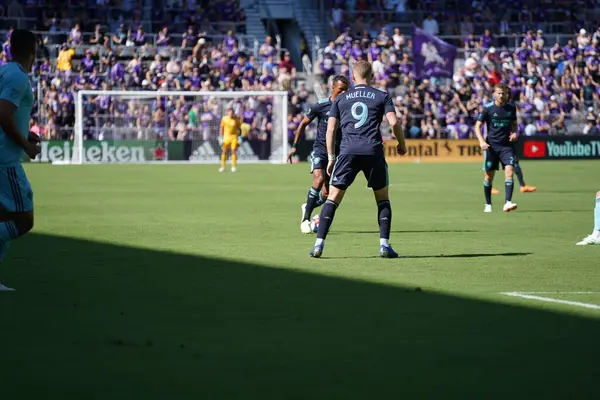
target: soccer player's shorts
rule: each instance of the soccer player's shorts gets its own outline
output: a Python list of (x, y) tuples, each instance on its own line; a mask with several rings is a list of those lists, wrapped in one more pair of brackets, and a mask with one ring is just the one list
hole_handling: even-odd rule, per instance
[(311, 171), (311, 175), (314, 171), (314, 170), (321, 169), (325, 171), (327, 170), (328, 162), (328, 158), (327, 154), (319, 152), (312, 151), (310, 155), (311, 168), (310, 173)]
[(233, 138), (234, 137), (230, 138), (225, 137), (223, 142), (222, 149), (226, 152), (229, 148), (233, 151), (237, 150), (238, 146), (238, 139), (237, 137)]
[(345, 190), (352, 184), (358, 173), (362, 171), (367, 181), (368, 186), (374, 190), (380, 190), (387, 186), (389, 182), (387, 165), (385, 158), (382, 154), (376, 155), (361, 155), (341, 154), (338, 157), (333, 169), (330, 184), (339, 189)]
[(499, 170), (500, 163), (504, 169), (508, 165), (512, 166), (516, 165), (518, 161), (515, 150), (512, 146), (503, 146), (491, 145), (484, 153), (484, 171)]
[(33, 192), (22, 165), (16, 166), (0, 166), (0, 206), (8, 212), (18, 213), (27, 212), (33, 210)]

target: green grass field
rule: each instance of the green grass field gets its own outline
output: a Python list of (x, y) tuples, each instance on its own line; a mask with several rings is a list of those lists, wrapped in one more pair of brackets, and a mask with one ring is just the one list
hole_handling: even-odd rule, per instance
[(36, 195), (36, 226), (31, 234), (13, 243), (6, 260), (0, 265), (0, 280), (19, 291), (0, 294), (0, 396), (4, 399), (248, 399), (528, 398), (597, 399), (600, 382), (600, 309), (507, 296), (500, 292), (549, 292), (537, 296), (600, 306), (600, 247), (577, 247), (573, 244), (592, 231), (594, 195), (599, 188), (600, 162), (525, 162), (523, 166), (528, 183), (539, 186), (535, 194), (514, 194), (520, 209), (507, 215), (501, 211), (503, 195), (495, 196), (495, 213), (484, 215), (480, 165), (473, 164), (389, 166), (394, 219), (391, 243), (404, 257), (397, 260), (379, 260), (376, 207), (360, 176), (338, 211), (322, 260), (307, 257), (316, 237), (299, 234), (300, 204), (304, 201), (310, 181), (307, 166), (242, 165), (237, 173), (217, 173), (215, 166), (64, 166), (30, 165), (26, 168)]

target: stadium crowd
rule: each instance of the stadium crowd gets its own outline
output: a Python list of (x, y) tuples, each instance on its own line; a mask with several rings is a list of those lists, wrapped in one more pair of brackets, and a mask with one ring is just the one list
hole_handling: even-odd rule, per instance
[[(107, 16), (99, 0), (97, 7), (82, 11), (87, 2), (79, 2), (73, 14), (43, 12), (36, 26), (48, 32), (40, 43), (39, 60), (33, 68), (33, 86), (39, 86), (32, 125), (47, 138), (71, 139), (75, 120), (74, 102), (77, 90), (137, 90), (150, 92), (146, 98), (130, 99), (105, 95), (84, 98), (84, 134), (86, 138), (154, 138), (158, 135), (170, 139), (216, 139), (220, 120), (227, 107), (234, 106), (249, 128), (243, 131), (252, 137), (266, 141), (272, 128), (273, 99), (269, 97), (255, 97), (227, 103), (214, 98), (160, 96), (161, 91), (241, 91), (288, 90), (293, 123), (297, 123), (309, 95), (303, 84), (296, 85), (296, 69), (287, 53), (281, 53), (270, 36), (257, 50), (244, 41), (244, 14), (235, 1), (190, 1), (183, 4), (177, 0), (155, 1), (152, 18), (157, 27), (155, 35), (146, 33), (136, 6), (129, 12), (131, 1), (125, 1), (124, 12)], [(10, 61), (10, 25), (0, 55), (0, 65)], [(86, 26), (87, 16), (101, 23)], [(55, 59), (50, 55), (55, 47), (57, 51)], [(176, 29), (184, 25), (183, 33)]]
[[(71, 138), (73, 133), (75, 93), (82, 89), (151, 91), (147, 98), (127, 99), (103, 95), (87, 98), (84, 107), (84, 131), (86, 138), (153, 138), (157, 136), (173, 139), (216, 139), (218, 123), (227, 106), (233, 105), (250, 128), (244, 130), (248, 135), (266, 141), (272, 128), (272, 97), (263, 97), (225, 104), (220, 100), (185, 97), (167, 98), (159, 93), (168, 90), (285, 90), (289, 92), (288, 134), (291, 138), (306, 109), (310, 93), (306, 86), (296, 79), (296, 69), (288, 54), (282, 54), (270, 36), (256, 49), (244, 39), (245, 14), (235, 0), (204, 1), (154, 0), (150, 22), (142, 20), (140, 0), (80, 0), (60, 11), (53, 10), (51, 2), (27, 2), (25, 7), (14, 0), (1, 12), (6, 16), (3, 27), (8, 29), (0, 56), (0, 65), (10, 60), (9, 38), (12, 18), (31, 17), (33, 27), (48, 32), (42, 39), (39, 58), (33, 73), (34, 86), (39, 85), (33, 126), (48, 138)], [(491, 100), (490, 91), (494, 83), (508, 83), (521, 112), (520, 128), (523, 134), (564, 134), (575, 131), (598, 135), (600, 123), (595, 107), (600, 95), (599, 50), (600, 28), (588, 33), (586, 19), (579, 18), (590, 2), (582, 1), (580, 11), (570, 14), (569, 24), (551, 25), (552, 21), (568, 12), (561, 1), (552, 3), (552, 17), (519, 1), (509, 1), (504, 18), (498, 23), (489, 14), (496, 1), (446, 1), (446, 10), (469, 3), (472, 12), (458, 15), (450, 11), (433, 14), (433, 1), (418, 2), (401, 0), (375, 1), (336, 1), (331, 4), (332, 25), (341, 33), (322, 50), (316, 73), (326, 79), (337, 73), (350, 74), (351, 62), (365, 58), (373, 63), (376, 84), (393, 94), (408, 137), (473, 138), (472, 126), (481, 105)], [(458, 67), (453, 80), (436, 79), (416, 81), (412, 72), (412, 43), (394, 24), (403, 10), (427, 13), (421, 25), (431, 34), (456, 32), (465, 61)], [(569, 28), (581, 26), (579, 33), (566, 43), (548, 43), (542, 28), (546, 26)], [(520, 45), (511, 48), (508, 33), (516, 26), (525, 29), (522, 35), (510, 32)], [(358, 17), (350, 19), (344, 13), (357, 11)], [(548, 6), (548, 1), (536, 2), (536, 7)], [(148, 24), (153, 33), (145, 32)], [(436, 18), (446, 20), (438, 25)]]
[[(498, 1), (445, 1), (447, 11), (433, 13), (433, 2), (417, 2), (398, 0), (365, 2), (357, 1), (332, 1), (331, 22), (339, 37), (321, 50), (318, 71), (325, 79), (336, 73), (348, 74), (352, 63), (362, 58), (373, 62), (376, 85), (393, 93), (408, 136), (430, 138), (435, 137), (468, 138), (474, 135), (472, 127), (481, 105), (491, 100), (491, 88), (500, 81), (510, 86), (513, 101), (518, 103), (521, 112), (520, 131), (526, 135), (563, 134), (574, 131), (597, 135), (600, 128), (600, 117), (594, 112), (600, 93), (599, 55), (600, 27), (588, 33), (591, 22), (584, 14), (596, 7), (596, 1), (577, 1), (579, 8), (573, 11), (573, 2), (539, 2), (515, 1), (504, 2), (504, 15), (500, 21), (490, 10), (497, 6)], [(458, 47), (465, 62), (456, 66), (453, 80), (434, 79), (421, 81), (414, 80), (412, 41), (403, 35), (396, 21), (407, 12), (421, 12), (425, 17), (420, 25), (431, 35), (453, 35), (445, 39)], [(558, 34), (577, 27), (578, 33), (571, 37), (544, 34), (543, 27), (548, 27)], [(555, 42), (548, 41), (552, 37), (558, 38)], [(438, 25), (438, 19), (446, 22)]]

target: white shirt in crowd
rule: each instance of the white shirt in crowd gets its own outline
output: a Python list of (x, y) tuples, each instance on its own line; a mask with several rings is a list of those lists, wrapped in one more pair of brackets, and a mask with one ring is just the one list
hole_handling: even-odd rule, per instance
[(385, 71), (385, 66), (382, 61), (378, 60), (374, 60), (372, 66), (373, 69), (373, 73), (377, 76), (381, 74)]
[(533, 136), (537, 133), (537, 129), (535, 125), (530, 123), (525, 127), (524, 134), (527, 136)]

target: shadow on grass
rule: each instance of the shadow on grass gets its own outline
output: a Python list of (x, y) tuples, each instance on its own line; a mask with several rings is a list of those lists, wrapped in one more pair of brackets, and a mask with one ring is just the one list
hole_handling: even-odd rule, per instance
[(8, 399), (192, 399), (310, 399), (459, 398), (595, 398), (600, 370), (600, 320), (516, 306), (332, 277), (234, 261), (119, 246), (60, 237), (34, 234), (15, 242), (1, 271), (3, 279), (19, 291), (0, 295), (2, 359), (0, 370), (2, 397)]
[[(425, 255), (405, 255), (401, 254), (401, 259), (417, 259), (440, 258), (470, 258), (493, 257), (514, 257), (531, 255), (533, 253), (521, 252), (516, 252), (514, 253), (476, 253), (454, 254)], [(376, 256), (368, 256), (364, 257), (356, 256), (349, 256), (345, 257), (333, 257), (336, 259), (360, 259), (377, 258), (381, 258)], [(323, 257), (321, 258), (325, 259), (328, 257)]]

